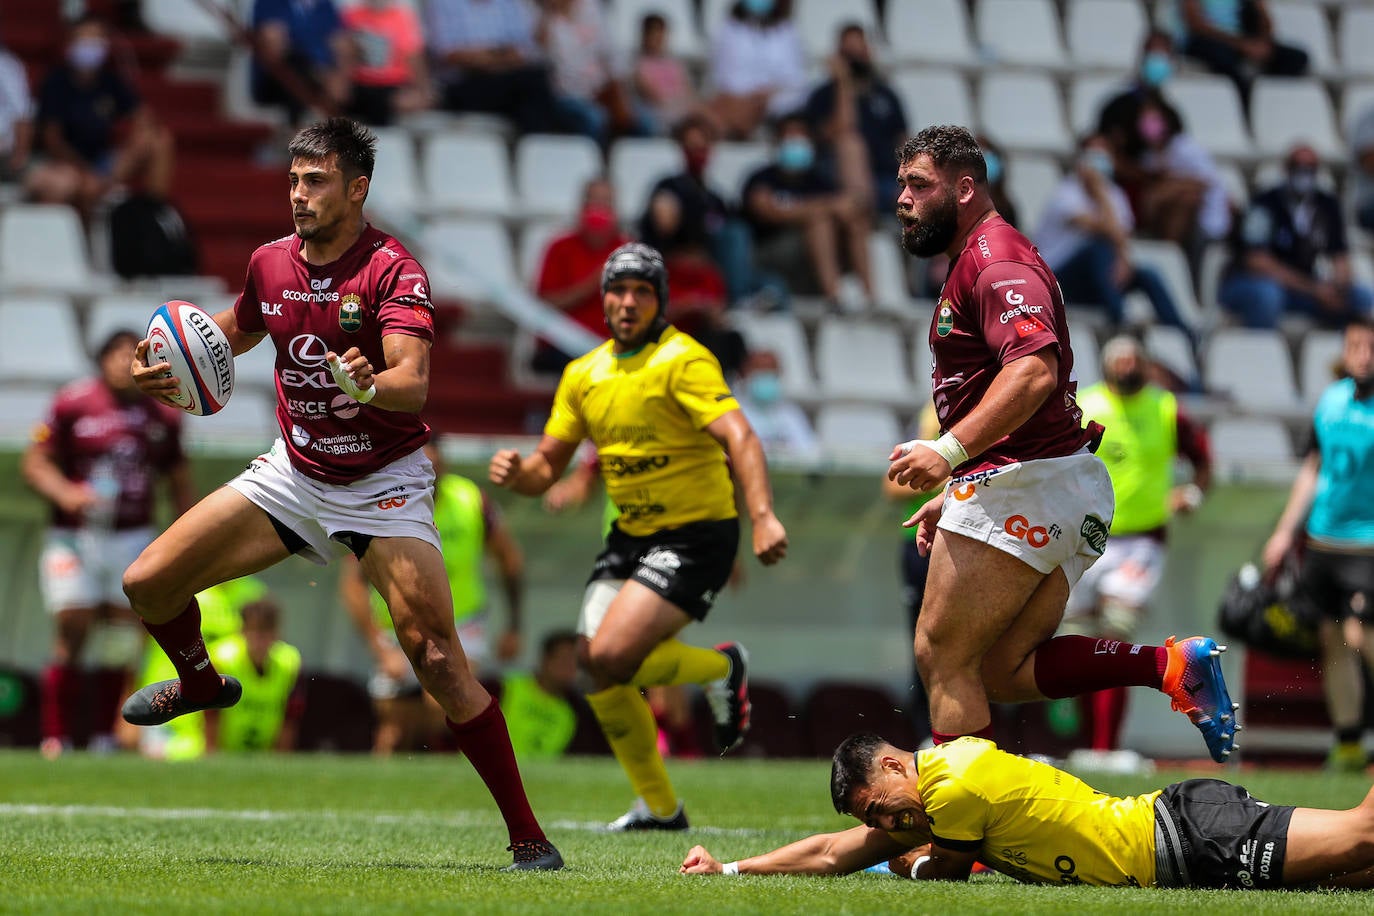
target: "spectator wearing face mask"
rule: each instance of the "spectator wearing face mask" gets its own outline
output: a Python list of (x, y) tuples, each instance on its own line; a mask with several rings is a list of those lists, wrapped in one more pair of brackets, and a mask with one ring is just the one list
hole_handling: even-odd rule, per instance
[(1176, 326), (1193, 336), (1158, 273), (1149, 267), (1135, 264), (1131, 259), (1130, 236), (1135, 224), (1125, 192), (1113, 181), (1113, 158), (1106, 138), (1093, 134), (1082, 141), (1079, 159), (1073, 171), (1060, 182), (1047, 205), (1034, 238), (1040, 253), (1059, 281), (1066, 304), (1094, 306), (1103, 309), (1114, 327), (1124, 322), (1124, 294), (1137, 289), (1147, 295), (1161, 324)]
[[(1249, 328), (1274, 328), (1284, 315), (1306, 316), (1322, 326), (1340, 328), (1355, 315), (1368, 315), (1374, 305), (1374, 291), (1353, 281), (1343, 213), (1338, 198), (1318, 185), (1318, 154), (1307, 144), (1298, 144), (1287, 154), (1285, 182), (1254, 197), (1241, 225), (1236, 255), (1223, 280), (1218, 296), (1221, 306)], [(1318, 271), (1319, 261), (1324, 261), (1327, 269)]]
[(863, 294), (871, 303), (873, 287), (868, 256), (868, 239), (871, 226), (871, 212), (852, 196), (843, 192), (817, 167), (813, 140), (805, 117), (798, 112), (782, 117), (776, 127), (775, 162), (759, 170), (746, 181), (742, 195), (744, 213), (754, 233), (756, 264), (789, 278), (794, 293), (818, 291), (835, 308), (841, 301), (842, 262), (847, 259), (862, 288)]
[(783, 457), (809, 464), (819, 461), (820, 448), (810, 421), (801, 407), (786, 397), (783, 391), (778, 355), (770, 350), (755, 350), (750, 352), (744, 363), (738, 384), (732, 387), (743, 411), (761, 442), (766, 455), (772, 460)]
[[(534, 287), (536, 295), (549, 305), (566, 312), (569, 317), (602, 339), (608, 336), (602, 303), (601, 280), (602, 265), (611, 252), (629, 240), (618, 227), (613, 186), (604, 176), (596, 176), (586, 183), (577, 225), (551, 240), (543, 255)], [(530, 365), (536, 373), (558, 374), (576, 354), (567, 354), (541, 339)]]
[(707, 106), (721, 122), (727, 138), (748, 139), (770, 117), (778, 117), (797, 108), (805, 102), (807, 85), (805, 54), (796, 25), (792, 20), (792, 0), (738, 0), (718, 25), (713, 38), (710, 65), (710, 83), (717, 92)]

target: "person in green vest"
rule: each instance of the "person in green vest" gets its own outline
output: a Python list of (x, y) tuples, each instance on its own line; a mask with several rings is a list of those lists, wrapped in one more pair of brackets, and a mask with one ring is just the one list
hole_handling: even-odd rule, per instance
[(571, 630), (558, 630), (547, 634), (542, 641), (539, 665), (533, 673), (513, 672), (502, 677), (500, 703), (507, 720), (513, 746), (518, 758), (562, 756), (577, 730), (577, 715), (567, 696), (576, 688), (578, 676), (578, 634)]
[[(202, 626), (208, 645), (239, 633), (243, 630), (242, 609), (249, 604), (266, 598), (269, 590), (263, 581), (253, 576), (229, 580), (200, 592), (196, 597), (201, 610)], [(195, 759), (203, 756), (206, 750), (205, 717), (203, 713), (193, 713), (175, 718), (162, 725), (140, 729), (133, 739), (144, 756), (175, 761)], [(147, 646), (140, 683), (150, 683), (177, 677), (175, 669), (165, 653), (152, 643)]]
[[(1060, 632), (1132, 643), (1142, 616), (1160, 582), (1166, 557), (1165, 541), (1168, 522), (1175, 513), (1195, 511), (1202, 503), (1211, 478), (1210, 444), (1204, 427), (1188, 419), (1172, 393), (1148, 381), (1150, 361), (1141, 341), (1125, 335), (1112, 338), (1102, 349), (1102, 381), (1078, 392), (1077, 402), (1085, 417), (1106, 427), (1098, 454), (1109, 470), (1117, 503), (1105, 552), (1072, 589)], [(1126, 688), (1110, 688), (1087, 697), (1091, 753), (1076, 756), (1083, 766), (1106, 765), (1113, 759), (1123, 766), (1119, 754), (1112, 758), (1104, 756), (1118, 749), (1126, 705)], [(1182, 457), (1192, 466), (1192, 482), (1175, 484), (1176, 458)]]
[(301, 655), (298, 649), (279, 638), (280, 607), (270, 599), (259, 599), (242, 607), (242, 632), (224, 637), (210, 644), (209, 655), (219, 672), (238, 678), (243, 687), (243, 696), (239, 703), (226, 709), (213, 709), (206, 712), (206, 751), (238, 752), (293, 749), (301, 706), (298, 679), (301, 667)]
[[(424, 448), (435, 469), (435, 518), (452, 596), (457, 632), (471, 668), (478, 677), (494, 658), (505, 663), (520, 653), (524, 570), (524, 555), (496, 505), (472, 480), (446, 472), (438, 449), (431, 440)], [(377, 721), (373, 751), (380, 756), (424, 746), (429, 735), (443, 733), (443, 711), (422, 689), (395, 636), (384, 601), (369, 586), (359, 564), (350, 560), (341, 578), (341, 598), (376, 663), (368, 685)], [(507, 613), (506, 626), (495, 641), (494, 652), (489, 637), (488, 601), (483, 566), (486, 555), (493, 557), (499, 570)]]

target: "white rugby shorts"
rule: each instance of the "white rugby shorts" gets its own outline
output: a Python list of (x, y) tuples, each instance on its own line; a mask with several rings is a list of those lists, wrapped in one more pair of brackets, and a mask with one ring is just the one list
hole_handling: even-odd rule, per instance
[(396, 460), (380, 470), (346, 485), (325, 483), (302, 474), (290, 464), (282, 439), (278, 439), (268, 453), (259, 456), (238, 476), (227, 484), (301, 537), (308, 544), (299, 553), (322, 566), (348, 549), (335, 538), (341, 532), (354, 532), (380, 538), (409, 537), (421, 539), (441, 550), (438, 532), (434, 522), (434, 472), (430, 462), (421, 449)]
[(1114, 511), (1114, 496), (1108, 471), (1102, 461), (1085, 448), (1069, 456), (1024, 461), (953, 478), (949, 481), (938, 528), (981, 541), (1013, 555), (1044, 575), (1062, 567), (1072, 587), (1103, 552)]
[(1094, 617), (1102, 601), (1110, 601), (1132, 608), (1140, 609), (1148, 606), (1161, 580), (1165, 564), (1166, 548), (1161, 539), (1143, 534), (1112, 536), (1103, 555), (1083, 576), (1071, 593), (1065, 612), (1065, 620)]
[(48, 529), (40, 559), (40, 588), (46, 608), (50, 614), (77, 608), (93, 608), (105, 603), (128, 608), (128, 601), (122, 590), (122, 574), (154, 539), (151, 527), (114, 531), (96, 531), (85, 529)]

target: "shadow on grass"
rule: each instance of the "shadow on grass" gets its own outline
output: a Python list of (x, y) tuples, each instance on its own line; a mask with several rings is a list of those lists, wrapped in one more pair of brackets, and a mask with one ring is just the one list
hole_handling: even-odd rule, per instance
[(494, 874), (502, 873), (505, 866), (468, 863), (428, 863), (371, 861), (367, 862), (319, 862), (299, 863), (259, 860), (243, 857), (205, 856), (188, 859), (197, 864), (211, 866), (228, 866), (264, 869), (281, 869), (298, 868), (310, 870), (366, 871), (378, 870), (423, 871), (451, 873)]

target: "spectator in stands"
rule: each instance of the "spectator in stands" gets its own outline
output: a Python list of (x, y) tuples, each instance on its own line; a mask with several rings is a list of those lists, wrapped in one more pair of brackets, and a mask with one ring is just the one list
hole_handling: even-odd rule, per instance
[(768, 117), (777, 118), (800, 107), (805, 102), (807, 81), (804, 49), (792, 18), (792, 0), (738, 0), (717, 28), (712, 47), (710, 81), (717, 94), (709, 101), (709, 108), (720, 119), (726, 136), (733, 139), (749, 139)]
[(17, 181), (27, 168), (32, 150), (34, 102), (30, 92), (27, 74), (22, 62), (0, 43), (0, 183)]
[(170, 189), (174, 164), (174, 144), (170, 131), (160, 124), (139, 97), (131, 80), (111, 59), (111, 35), (102, 20), (87, 15), (72, 24), (63, 62), (50, 71), (40, 87), (35, 132), (40, 159), (26, 176), (26, 189), (30, 197), (40, 202), (72, 204), (88, 218), (97, 203), (113, 188), (139, 184), (147, 195), (164, 200)]
[(669, 52), (669, 24), (664, 16), (656, 12), (645, 15), (642, 19), (640, 45), (633, 73), (635, 93), (641, 104), (641, 117), (647, 118), (652, 133), (658, 135), (666, 134), (685, 118), (697, 103), (697, 93), (691, 76), (684, 62)]
[(1247, 105), (1251, 85), (1257, 75), (1300, 76), (1308, 72), (1308, 56), (1305, 50), (1278, 42), (1273, 33), (1273, 25), (1264, 0), (1176, 0), (1181, 21), (1180, 46), (1184, 54), (1201, 62), (1214, 72), (1222, 74), (1233, 80)]
[(1133, 84), (1107, 102), (1098, 118), (1098, 132), (1108, 140), (1113, 154), (1115, 178), (1132, 202), (1138, 228), (1145, 235), (1175, 242), (1194, 254), (1205, 244), (1228, 236), (1232, 220), (1232, 206), (1219, 170), (1208, 151), (1187, 132), (1178, 111), (1169, 103), (1163, 89), (1173, 70), (1172, 39), (1165, 31), (1151, 31), (1144, 42), (1137, 76)]
[[(1132, 336), (1118, 335), (1104, 345), (1101, 358), (1102, 382), (1080, 389), (1077, 400), (1084, 417), (1106, 426), (1097, 453), (1109, 470), (1116, 502), (1105, 553), (1072, 588), (1059, 632), (1134, 643), (1165, 568), (1167, 527), (1171, 516), (1198, 510), (1211, 481), (1210, 445), (1205, 429), (1188, 417), (1173, 394), (1148, 382), (1150, 360), (1142, 344)], [(1138, 754), (1107, 756), (1120, 750), (1120, 734), (1126, 711), (1128, 689), (1114, 686), (1081, 698), (1089, 711), (1088, 750), (1074, 759), (1097, 766), (1128, 763), (1137, 767), (1144, 763)], [(1192, 467), (1192, 482), (1174, 485), (1175, 468), (1180, 456)]]
[(449, 110), (493, 113), (511, 117), (521, 133), (548, 132), (560, 125), (548, 73), (535, 38), (535, 20), (524, 0), (432, 0), (425, 4), (427, 40), (441, 88), (443, 106)]
[(604, 144), (615, 134), (649, 134), (647, 121), (642, 122), (634, 110), (626, 79), (623, 53), (611, 42), (599, 0), (539, 0), (541, 9), (536, 35), (549, 60), (556, 104), (566, 122), (577, 132)]
[[(45, 605), (53, 617), (56, 635), (52, 659), (41, 675), (41, 751), (51, 759), (72, 748), (82, 707), (88, 707), (89, 748), (111, 750), (114, 723), (129, 673), (144, 642), (120, 585), (123, 571), (151, 541), (156, 482), (167, 483), (176, 513), (190, 508), (195, 495), (180, 441), (180, 412), (142, 396), (129, 374), (139, 334), (121, 329), (110, 335), (97, 350), (98, 377), (66, 385), (57, 395), (45, 420), (34, 429), (32, 441), (21, 458), (20, 471), (26, 483), (50, 505), (51, 519), (41, 556), (40, 583)], [(83, 670), (83, 659), (93, 670)]]
[(1122, 324), (1125, 316), (1124, 293), (1138, 289), (1148, 297), (1161, 324), (1179, 327), (1193, 336), (1159, 275), (1153, 268), (1132, 262), (1130, 248), (1133, 219), (1127, 196), (1113, 179), (1113, 158), (1107, 140), (1098, 134), (1084, 138), (1074, 170), (1061, 181), (1048, 202), (1034, 238), (1042, 257), (1055, 273), (1067, 304), (1102, 307), (1114, 327)]
[[(1328, 327), (1341, 327), (1354, 316), (1368, 314), (1374, 305), (1374, 291), (1353, 281), (1344, 218), (1339, 199), (1319, 186), (1319, 160), (1314, 148), (1301, 143), (1291, 148), (1286, 161), (1286, 178), (1284, 182), (1254, 197), (1239, 232), (1238, 250), (1222, 282), (1218, 297), (1222, 306), (1249, 328), (1275, 328), (1283, 315), (1302, 315)], [(1318, 271), (1319, 258), (1328, 262), (1324, 275)]]
[(244, 695), (239, 703), (229, 708), (208, 710), (205, 714), (205, 742), (207, 752), (256, 752), (269, 750), (288, 751), (294, 749), (303, 698), (298, 677), (301, 669), (301, 654), (297, 648), (281, 640), (279, 634), (280, 607), (270, 599), (260, 599), (242, 607), (242, 632), (219, 639), (207, 648), (218, 671), (238, 678), (244, 687)]
[(890, 216), (892, 209), (892, 184), (898, 166), (895, 149), (906, 138), (908, 126), (901, 100), (876, 69), (863, 27), (855, 22), (840, 28), (836, 53), (828, 62), (831, 78), (813, 90), (804, 107), (814, 136), (819, 138), (818, 158), (822, 166), (847, 192), (855, 196), (866, 207)]
[(1357, 121), (1350, 140), (1353, 156), (1351, 173), (1354, 186), (1355, 217), (1358, 225), (1370, 233), (1374, 233), (1374, 105), (1370, 105)]
[[(618, 227), (613, 186), (604, 176), (596, 176), (586, 183), (576, 226), (551, 240), (542, 257), (533, 291), (546, 303), (565, 312), (572, 319), (601, 338), (608, 336), (602, 303), (601, 269), (610, 252), (629, 240)], [(578, 354), (566, 354), (546, 341), (540, 341), (530, 365), (535, 372), (551, 374), (558, 373)]]
[(353, 67), (354, 46), (333, 0), (254, 0), (251, 21), (253, 56), (251, 87), (254, 100), (261, 105), (283, 108), (293, 125), (309, 111), (328, 116), (336, 115), (347, 107), (352, 97), (350, 74)]
[[(692, 112), (674, 127), (674, 135), (682, 150), (684, 171), (660, 180), (652, 190), (639, 226), (641, 240), (661, 251), (670, 262), (685, 256), (700, 258), (702, 252), (707, 253), (724, 276), (727, 304), (733, 305), (745, 297), (767, 290), (769, 299), (785, 307), (787, 300), (786, 286), (778, 276), (759, 273), (753, 265), (752, 242), (748, 225), (731, 211), (720, 194), (706, 183), (705, 174), (716, 138), (715, 122), (700, 112)], [(671, 262), (669, 267), (676, 288), (678, 278)]]
[(872, 212), (836, 186), (816, 165), (814, 145), (806, 117), (799, 112), (782, 117), (776, 124), (776, 161), (754, 173), (746, 182), (742, 194), (744, 213), (754, 233), (756, 262), (761, 266), (790, 278), (793, 291), (816, 290), (836, 309), (841, 302), (842, 255), (846, 255), (850, 266), (858, 276), (867, 305), (873, 301), (873, 286), (867, 254)]
[[(493, 659), (508, 663), (520, 652), (524, 583), (524, 555), (497, 506), (474, 481), (446, 471), (438, 445), (432, 440), (423, 448), (435, 471), (434, 512), (453, 604), (456, 630), (471, 669), (480, 676)], [(341, 600), (377, 664), (368, 685), (377, 720), (373, 752), (383, 756), (421, 746), (430, 735), (444, 735), (444, 712), (435, 700), (423, 690), (395, 634), (385, 601), (369, 586), (360, 563), (350, 562), (340, 582)], [(506, 625), (497, 638), (492, 631), (483, 565), (489, 555), (499, 568), (507, 612)]]
[(343, 22), (354, 45), (353, 56), (354, 64), (350, 74), (351, 90), (348, 114), (373, 125), (389, 125), (401, 114), (425, 110), (433, 106), (435, 99), (430, 80), (419, 18), (411, 5), (400, 0), (367, 0), (345, 7), (342, 12)]
[(809, 464), (817, 463), (820, 458), (820, 446), (811, 423), (804, 410), (783, 393), (779, 356), (772, 350), (752, 350), (746, 359), (738, 382), (733, 388), (741, 408), (760, 440), (770, 460), (782, 457)]
[(533, 674), (512, 672), (502, 677), (500, 699), (516, 755), (522, 759), (533, 757), (549, 758), (561, 756), (577, 731), (577, 717), (569, 697), (576, 690), (578, 677), (578, 634), (571, 630), (559, 630), (547, 634), (542, 641), (539, 662)]
[(1341, 364), (1343, 376), (1326, 388), (1317, 402), (1306, 453), (1282, 514), (1262, 553), (1267, 573), (1276, 573), (1295, 549), (1302, 549), (1302, 566), (1295, 599), (1308, 619), (1319, 619), (1322, 668), (1327, 707), (1335, 738), (1327, 763), (1329, 768), (1361, 773), (1369, 763), (1361, 741), (1364, 734), (1365, 682), (1360, 659), (1374, 674), (1374, 505), (1368, 495), (1374, 486), (1374, 427), (1371, 397), (1374, 393), (1374, 323), (1363, 316), (1352, 319), (1345, 329)]

